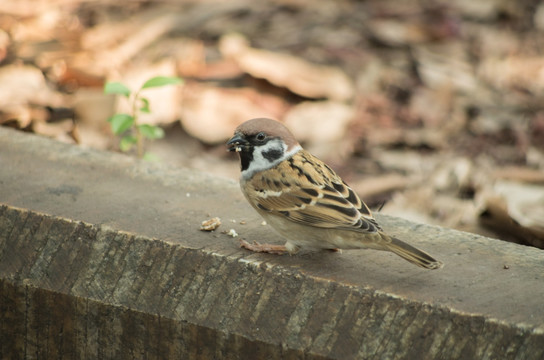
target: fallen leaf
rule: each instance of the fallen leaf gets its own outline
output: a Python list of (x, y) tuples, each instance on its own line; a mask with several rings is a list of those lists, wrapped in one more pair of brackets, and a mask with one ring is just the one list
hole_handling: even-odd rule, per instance
[(60, 121), (53, 122), (39, 121), (34, 121), (32, 127), (33, 131), (38, 134), (53, 138), (60, 141), (73, 144), (75, 142), (74, 138), (70, 135), (74, 130), (74, 123), (72, 119), (68, 119)]
[(180, 108), (180, 116), (183, 127), (190, 135), (208, 144), (215, 144), (226, 141), (232, 134), (234, 129), (243, 122), (251, 118), (260, 117), (281, 118), (287, 107), (284, 101), (275, 96), (262, 94), (250, 88), (234, 89), (217, 88), (208, 86), (190, 84), (185, 87)]
[(11, 43), (11, 40), (7, 32), (2, 29), (0, 29), (0, 63), (4, 60), (8, 53), (8, 49)]
[(113, 144), (117, 141), (113, 135), (110, 124), (106, 121), (114, 114), (115, 99), (113, 96), (105, 94), (102, 88), (80, 88), (74, 95), (73, 105), (76, 116), (77, 132), (78, 136), (77, 139), (79, 144), (90, 147), (104, 150), (111, 149)]
[(299, 142), (303, 142), (306, 149), (319, 157), (325, 157), (333, 152), (338, 156), (340, 152), (344, 154), (347, 150), (343, 145), (350, 145), (344, 139), (355, 112), (353, 107), (340, 102), (332, 101), (319, 101), (313, 102), (307, 101), (294, 106), (285, 114), (284, 123), (292, 132)]
[(257, 78), (265, 79), (276, 86), (285, 87), (295, 93), (308, 98), (328, 98), (341, 101), (350, 100), (354, 95), (354, 86), (352, 82), (343, 71), (336, 67), (312, 64), (298, 57), (250, 47), (247, 40), (240, 34), (226, 34), (220, 40), (219, 47), (222, 54), (225, 58), (232, 59), (247, 73)]
[(8, 65), (0, 68), (0, 110), (15, 105), (25, 105), (31, 103), (45, 106), (58, 107), (63, 103), (63, 97), (49, 88), (41, 71), (37, 68), (30, 65)]
[(382, 197), (396, 191), (401, 191), (408, 187), (408, 185), (414, 180), (411, 180), (406, 176), (398, 174), (387, 174), (383, 175), (373, 176), (356, 181), (351, 181), (350, 185), (361, 198), (368, 202), (370, 198), (375, 198)]
[(310, 143), (331, 142), (336, 141), (344, 137), (351, 120), (355, 112), (352, 107), (342, 103), (331, 101), (319, 101), (317, 102), (303, 102), (291, 108), (284, 118), (285, 125), (293, 132), (297, 140)]
[(485, 200), (485, 205), (479, 216), (479, 220), (482, 225), (494, 231), (501, 239), (525, 245), (533, 246), (544, 250), (544, 231), (541, 227), (537, 228), (533, 227), (532, 228), (526, 227), (517, 222), (511, 215), (509, 207), (506, 200), (499, 195), (489, 195)]
[(493, 187), (494, 193), (502, 197), (505, 201), (508, 213), (516, 222), (525, 227), (539, 229), (544, 231), (544, 185), (540, 185), (526, 184), (509, 181), (497, 181)]
[[(0, 112), (2, 115), (0, 122), (13, 121), (17, 121), (17, 128), (27, 128), (34, 119), (46, 121), (44, 116), (42, 116), (45, 107), (57, 108), (66, 102), (63, 95), (54, 91), (49, 88), (41, 71), (33, 66), (27, 65), (8, 65), (0, 68)], [(39, 119), (34, 116), (38, 115)], [(41, 108), (42, 111), (36, 108)]]
[(535, 184), (544, 184), (544, 171), (525, 167), (517, 166), (510, 166), (508, 167), (502, 167), (495, 170), (493, 174), (494, 178), (503, 180), (512, 181), (520, 183)]
[(538, 56), (509, 56), (505, 58), (498, 58), (492, 57), (484, 59), (480, 64), (478, 69), (478, 73), (481, 78), (493, 85), (496, 89), (513, 88), (523, 88), (538, 94), (544, 90), (544, 61), (542, 57)]
[(416, 149), (421, 148), (441, 149), (447, 144), (446, 139), (446, 135), (438, 129), (427, 128), (415, 129), (405, 129), (397, 128), (393, 129), (385, 128), (374, 128), (368, 140), (370, 144), (375, 145), (396, 147), (397, 146), (403, 146)]

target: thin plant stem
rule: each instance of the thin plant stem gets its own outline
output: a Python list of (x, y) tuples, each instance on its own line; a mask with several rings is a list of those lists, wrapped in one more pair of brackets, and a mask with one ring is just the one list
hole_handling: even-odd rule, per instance
[(133, 124), (135, 131), (137, 143), (137, 157), (140, 159), (144, 158), (143, 157), (143, 137), (140, 131), (140, 129), (138, 125), (138, 117), (139, 95), (140, 91), (137, 91), (134, 96), (132, 107), (132, 111), (133, 119), (134, 119)]

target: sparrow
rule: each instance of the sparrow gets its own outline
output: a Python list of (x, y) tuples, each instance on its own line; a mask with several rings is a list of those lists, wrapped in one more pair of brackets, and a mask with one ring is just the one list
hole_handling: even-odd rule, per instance
[(386, 234), (373, 216), (369, 208), (347, 184), (326, 164), (303, 149), (289, 130), (280, 122), (264, 118), (256, 118), (245, 122), (236, 128), (234, 136), (227, 141), (228, 151), (238, 152), (241, 166), (240, 187), (245, 197), (250, 204), (276, 232), (287, 240), (285, 245), (250, 243), (241, 239), (241, 247), (256, 252), (264, 252), (276, 254), (296, 254), (300, 249), (311, 250), (328, 249), (336, 251), (340, 249), (371, 249), (389, 251), (418, 266), (428, 269), (438, 269), (444, 265), (428, 254), (396, 238)]

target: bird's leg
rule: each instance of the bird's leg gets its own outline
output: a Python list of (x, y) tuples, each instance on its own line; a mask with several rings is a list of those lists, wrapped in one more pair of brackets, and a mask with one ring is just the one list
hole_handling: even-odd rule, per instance
[(240, 239), (240, 245), (241, 247), (254, 252), (267, 253), (282, 255), (288, 252), (285, 245), (262, 244), (255, 242), (251, 244), (244, 240)]

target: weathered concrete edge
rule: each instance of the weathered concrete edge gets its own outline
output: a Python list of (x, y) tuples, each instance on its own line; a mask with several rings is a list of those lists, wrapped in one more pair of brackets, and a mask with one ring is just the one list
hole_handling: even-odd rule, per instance
[[(177, 357), (193, 353), (197, 357), (243, 354), (246, 350), (272, 358), (350, 358), (358, 356), (400, 357), (460, 358), (474, 357), (539, 359), (544, 355), (544, 328), (507, 323), (477, 315), (462, 313), (439, 306), (412, 301), (368, 288), (357, 287), (318, 278), (296, 270), (243, 259), (239, 254), (225, 255), (202, 249), (191, 249), (138, 235), (5, 206), (0, 206), (0, 273), (2, 281), (2, 333), (15, 335), (11, 350), (3, 346), (2, 355), (32, 351), (28, 344), (40, 349), (40, 321), (28, 322), (33, 310), (38, 318), (42, 317), (54, 336), (51, 325), (57, 322), (63, 324), (63, 339), (71, 338), (75, 341), (56, 343), (53, 335), (44, 348), (88, 357), (121, 358), (127, 349), (154, 354), (165, 353)], [(114, 316), (106, 318), (105, 331), (91, 338), (80, 335), (102, 319), (92, 317), (94, 310)], [(146, 336), (129, 336), (131, 326), (145, 317), (146, 326), (138, 331)], [(60, 298), (67, 304), (68, 311), (54, 311)], [(11, 330), (19, 328), (25, 334), (36, 339), (21, 339)], [(109, 342), (111, 354), (94, 353)], [(142, 343), (142, 338), (162, 339), (156, 343)], [(121, 319), (127, 310), (137, 318)], [(211, 346), (202, 349), (202, 335)], [(41, 304), (37, 308), (29, 299)], [(110, 327), (108, 321), (119, 325)]]

